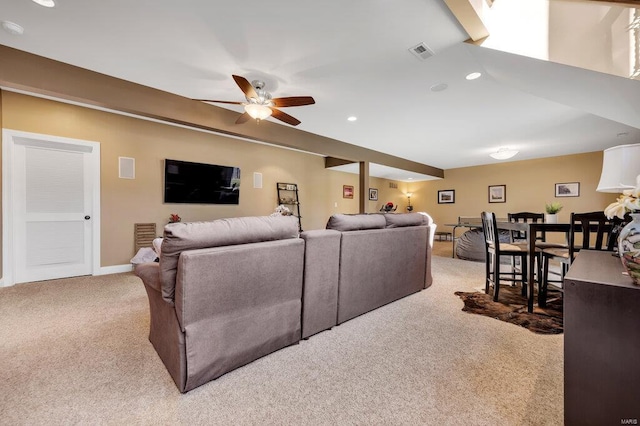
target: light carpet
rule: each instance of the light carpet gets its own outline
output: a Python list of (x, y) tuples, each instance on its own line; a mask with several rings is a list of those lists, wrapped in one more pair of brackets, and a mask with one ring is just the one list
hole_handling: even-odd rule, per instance
[(18, 285), (0, 290), (0, 423), (9, 425), (66, 424), (143, 424), (370, 425), (374, 424), (415, 425), (550, 425), (563, 423), (563, 336), (537, 335), (515, 325), (463, 312), (462, 302), (453, 291), (471, 291), (483, 284), (484, 264), (434, 256), (434, 286), (265, 357), (185, 394), (180, 394), (148, 340), (148, 303), (141, 281), (131, 274), (76, 278)]

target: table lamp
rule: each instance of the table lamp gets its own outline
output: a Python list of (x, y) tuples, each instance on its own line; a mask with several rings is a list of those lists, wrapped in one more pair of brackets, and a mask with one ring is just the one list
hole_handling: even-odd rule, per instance
[(636, 179), (640, 172), (640, 143), (636, 144), (621, 145), (604, 150), (603, 163), (601, 177), (596, 191), (600, 192), (615, 193), (620, 193), (625, 189), (634, 188), (636, 185)]

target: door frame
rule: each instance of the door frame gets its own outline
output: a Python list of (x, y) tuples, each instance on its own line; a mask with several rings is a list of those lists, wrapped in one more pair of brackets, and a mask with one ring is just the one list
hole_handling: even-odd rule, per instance
[(16, 139), (26, 139), (34, 142), (38, 146), (38, 142), (60, 144), (62, 149), (64, 145), (81, 146), (89, 150), (90, 173), (92, 180), (92, 215), (91, 274), (98, 275), (101, 266), (100, 259), (100, 231), (101, 227), (100, 202), (100, 143), (96, 142), (42, 134), (19, 131), (5, 128), (2, 131), (2, 279), (0, 279), (0, 288), (14, 285), (14, 257), (10, 247), (14, 246), (13, 223), (14, 225), (13, 209), (9, 206), (13, 206), (14, 190), (12, 175), (15, 168), (14, 163), (14, 148), (16, 144)]

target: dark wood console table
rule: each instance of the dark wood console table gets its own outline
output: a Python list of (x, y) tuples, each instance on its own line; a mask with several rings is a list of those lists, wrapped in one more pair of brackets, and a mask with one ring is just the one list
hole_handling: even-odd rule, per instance
[(577, 256), (565, 278), (564, 311), (564, 412), (566, 425), (604, 425), (639, 424), (640, 420), (640, 286), (634, 285), (629, 277), (622, 274), (623, 268), (620, 259), (607, 252), (583, 250)]

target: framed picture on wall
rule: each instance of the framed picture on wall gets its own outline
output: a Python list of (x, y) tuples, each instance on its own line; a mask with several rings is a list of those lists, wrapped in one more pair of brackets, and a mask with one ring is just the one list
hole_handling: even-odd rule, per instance
[(377, 201), (378, 199), (378, 189), (374, 188), (369, 188), (369, 200), (373, 201)]
[(455, 203), (455, 190), (438, 190), (438, 204), (442, 204)]
[(343, 198), (352, 199), (353, 199), (354, 193), (354, 187), (349, 185), (343, 185)]
[(488, 187), (488, 203), (506, 203), (506, 185), (493, 185)]
[(573, 182), (569, 183), (555, 183), (555, 197), (579, 197), (580, 193), (580, 182)]

